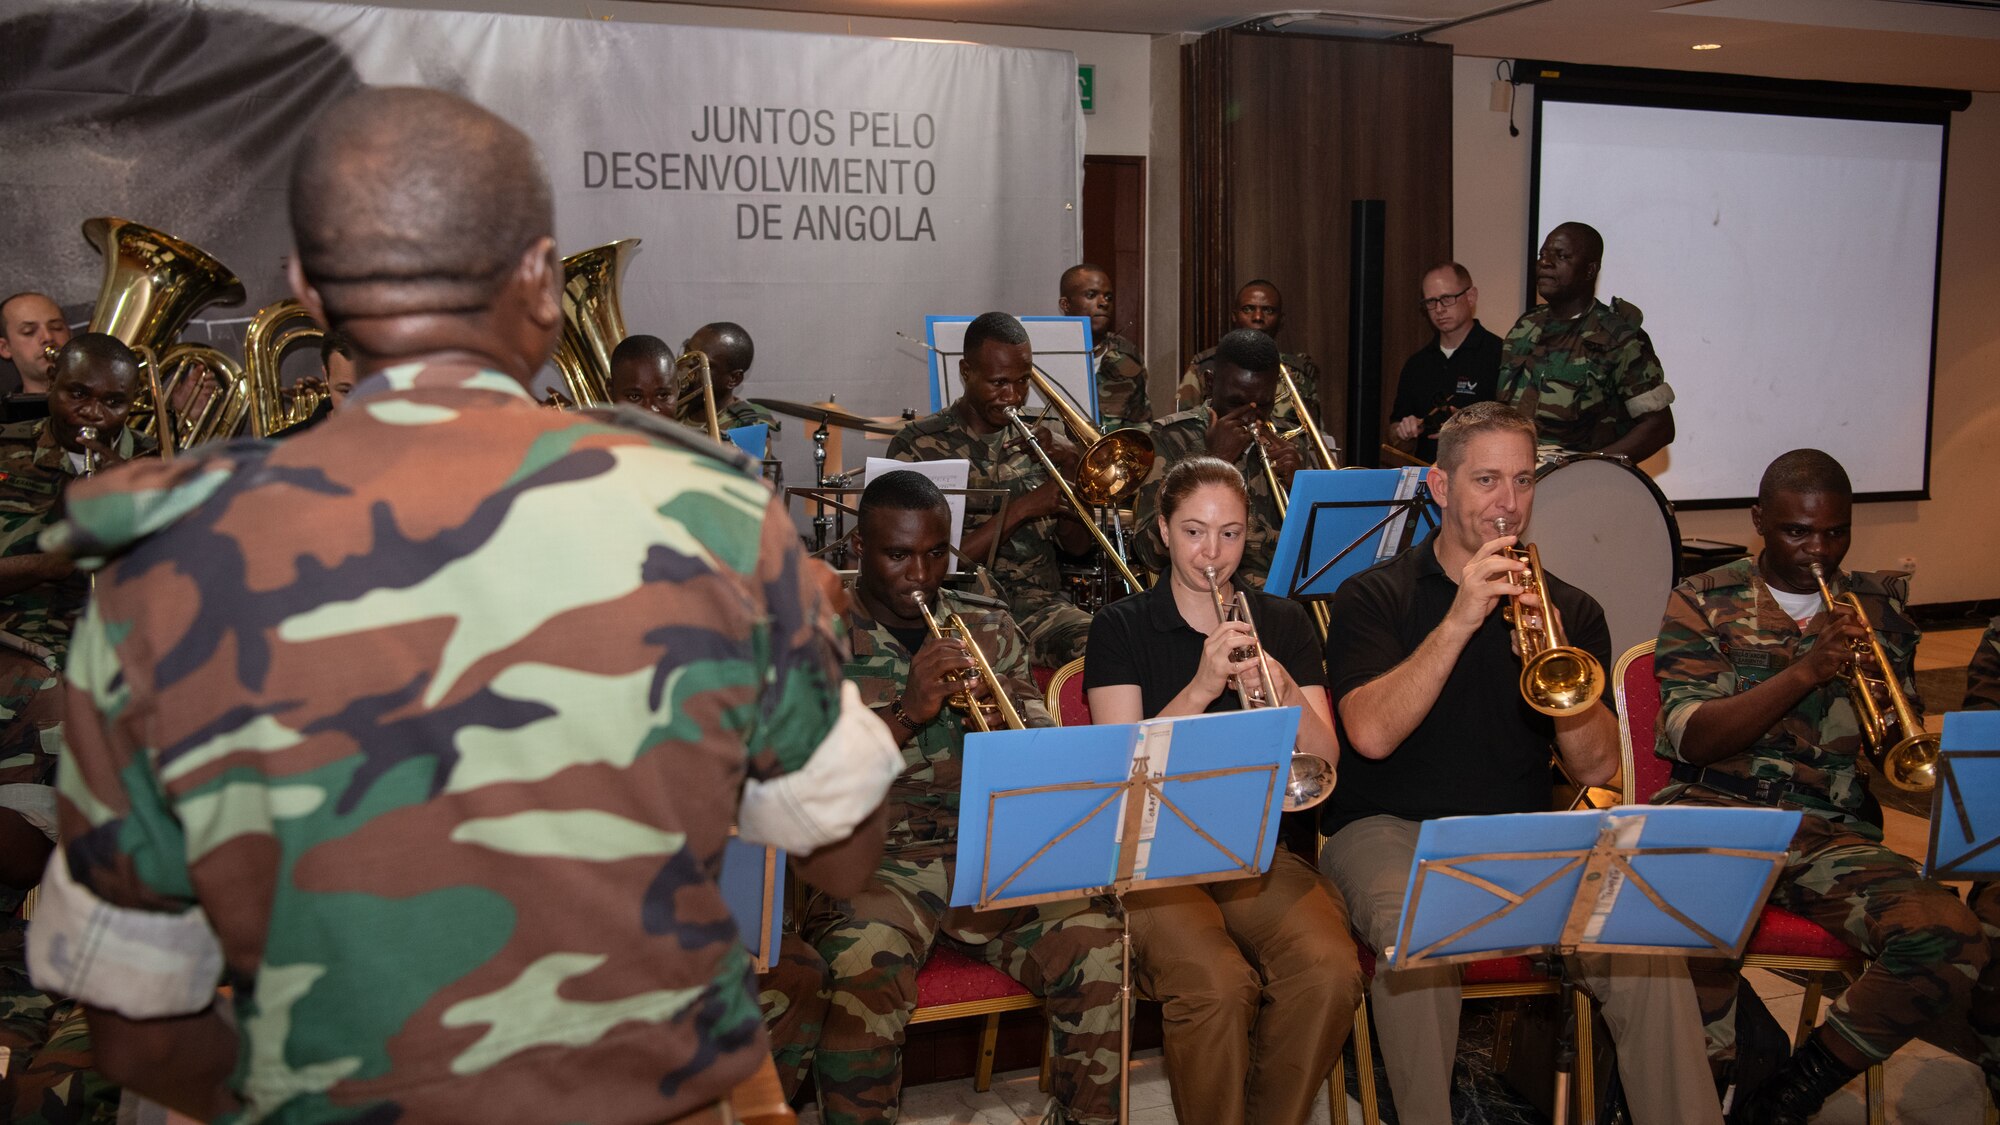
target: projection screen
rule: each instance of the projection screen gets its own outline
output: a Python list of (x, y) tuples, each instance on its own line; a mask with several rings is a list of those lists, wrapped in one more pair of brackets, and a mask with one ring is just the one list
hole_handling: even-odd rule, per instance
[(1869, 120), (1561, 100), (1545, 95), (1539, 102), (1530, 258), (1552, 226), (1575, 219), (1597, 227), (1606, 241), (1598, 297), (1621, 297), (1639, 307), (1675, 393), (1676, 439), (1645, 466), (1671, 500), (1690, 508), (1748, 503), (1762, 469), (1777, 453), (1803, 446), (1823, 448), (1847, 466), (1857, 493), (1880, 499), (1922, 497), (1927, 484), (1934, 317), (1946, 126), (1932, 122)]

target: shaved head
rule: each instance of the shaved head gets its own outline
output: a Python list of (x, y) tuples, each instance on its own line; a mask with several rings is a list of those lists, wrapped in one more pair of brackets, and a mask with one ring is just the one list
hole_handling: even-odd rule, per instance
[(301, 272), (321, 298), (334, 328), (350, 318), (469, 314), (485, 311), (529, 246), (552, 233), (553, 211), (547, 175), (532, 141), (505, 121), (465, 99), (435, 89), (395, 87), (364, 90), (335, 104), (320, 117), (305, 137), (291, 180), (291, 216)]
[(1604, 243), (1601, 234), (1593, 227), (1582, 222), (1570, 221), (1558, 225), (1552, 233), (1561, 232), (1567, 234), (1573, 241), (1580, 263), (1589, 264), (1601, 263)]

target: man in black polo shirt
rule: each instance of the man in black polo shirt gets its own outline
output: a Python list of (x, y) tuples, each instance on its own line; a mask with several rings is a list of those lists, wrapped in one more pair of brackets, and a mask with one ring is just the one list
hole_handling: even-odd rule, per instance
[[(1328, 684), (1344, 747), (1341, 781), (1322, 813), (1322, 868), (1341, 890), (1358, 932), (1379, 950), (1393, 943), (1421, 821), (1435, 817), (1544, 811), (1549, 808), (1551, 747), (1580, 784), (1603, 784), (1617, 772), (1619, 757), (1616, 717), (1604, 703), (1558, 720), (1531, 710), (1518, 694), (1519, 662), (1502, 608), (1520, 564), (1499, 553), (1530, 523), (1535, 465), (1535, 425), (1507, 405), (1482, 401), (1459, 411), (1439, 433), (1439, 459), (1427, 483), (1441, 510), (1441, 527), (1424, 542), (1347, 580), (1332, 600)], [(1590, 954), (1578, 957), (1585, 985), (1598, 998), (1619, 1047), (1620, 1069), (1636, 1125), (1720, 1124), (1720, 1109), (1705, 1058), (1700, 1016), (1684, 963), (1679, 958)], [(1450, 1076), (1457, 1039), (1460, 976), (1456, 965), (1377, 970), (1370, 996), (1400, 1120), (1448, 1123)], [(1569, 641), (1610, 667), (1609, 637), (1602, 611), (1590, 596), (1550, 575), (1547, 584)]]
[(1393, 438), (1425, 461), (1436, 460), (1437, 431), (1450, 414), (1477, 401), (1494, 400), (1501, 359), (1502, 339), (1484, 328), (1476, 318), (1478, 291), (1464, 266), (1448, 261), (1427, 270), (1421, 282), (1422, 305), (1438, 335), (1406, 360), (1400, 376), (1391, 413)]

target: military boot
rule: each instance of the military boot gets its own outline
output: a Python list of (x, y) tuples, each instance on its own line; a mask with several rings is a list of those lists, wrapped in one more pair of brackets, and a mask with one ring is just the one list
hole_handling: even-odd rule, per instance
[(1861, 1072), (1848, 1067), (1829, 1052), (1814, 1035), (1790, 1057), (1776, 1073), (1760, 1087), (1749, 1101), (1732, 1114), (1731, 1125), (1805, 1125), (1830, 1095), (1844, 1086)]

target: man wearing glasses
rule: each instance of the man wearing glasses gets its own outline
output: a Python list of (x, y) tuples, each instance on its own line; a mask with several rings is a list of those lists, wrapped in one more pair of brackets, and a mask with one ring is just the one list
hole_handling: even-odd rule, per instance
[(1536, 262), (1536, 290), (1544, 303), (1525, 312), (1505, 339), (1497, 398), (1527, 413), (1537, 423), (1543, 460), (1571, 453), (1593, 452), (1625, 456), (1636, 465), (1672, 442), (1675, 430), (1671, 407), (1674, 397), (1636, 306), (1614, 297), (1608, 306), (1595, 298), (1604, 242), (1598, 232), (1584, 223), (1570, 222), (1557, 226), (1544, 241)]
[(1436, 433), (1451, 415), (1474, 402), (1494, 399), (1503, 341), (1476, 320), (1478, 293), (1466, 268), (1457, 262), (1446, 262), (1427, 270), (1421, 281), (1422, 306), (1437, 332), (1435, 339), (1408, 358), (1399, 377), (1392, 412), (1392, 437), (1427, 463), (1436, 461)]

